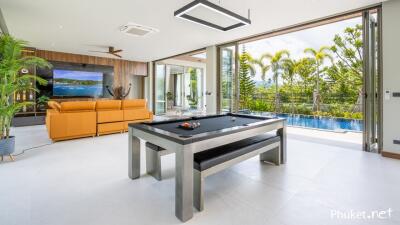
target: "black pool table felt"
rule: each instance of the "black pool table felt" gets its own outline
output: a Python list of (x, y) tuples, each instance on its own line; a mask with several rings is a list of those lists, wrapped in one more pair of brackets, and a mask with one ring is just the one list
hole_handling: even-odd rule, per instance
[[(240, 126), (244, 126), (248, 124), (259, 122), (265, 120), (265, 118), (254, 118), (235, 116), (218, 116), (218, 117), (201, 118), (197, 119), (192, 119), (176, 122), (176, 121), (157, 124), (151, 125), (152, 127), (167, 131), (176, 134), (180, 136), (191, 136), (203, 133), (221, 130), (226, 128), (230, 128)], [(184, 122), (200, 122), (200, 126), (192, 130), (188, 130), (177, 127)], [(232, 120), (233, 117), (236, 119)]]

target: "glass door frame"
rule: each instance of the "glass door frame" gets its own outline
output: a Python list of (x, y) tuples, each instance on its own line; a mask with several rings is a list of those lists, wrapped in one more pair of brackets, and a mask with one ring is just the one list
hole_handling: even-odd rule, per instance
[(154, 115), (163, 115), (168, 111), (167, 108), (167, 99), (166, 94), (168, 93), (164, 93), (165, 102), (164, 107), (165, 108), (163, 113), (159, 113), (156, 111), (157, 99), (157, 65), (161, 65), (164, 66), (164, 89), (166, 92), (167, 88), (167, 82), (166, 82), (168, 67), (174, 66), (183, 68), (183, 72), (181, 75), (181, 86), (182, 90), (180, 91), (181, 97), (181, 101), (182, 107), (186, 106), (185, 105), (186, 97), (184, 87), (185, 82), (186, 78), (185, 74), (186, 74), (189, 68), (197, 70), (201, 72), (197, 76), (201, 78), (200, 86), (201, 90), (202, 91), (198, 93), (200, 98), (200, 100), (198, 106), (201, 106), (200, 109), (204, 107), (205, 103), (205, 78), (206, 80), (205, 73), (205, 68), (192, 66), (188, 66), (172, 64), (164, 63), (161, 61), (155, 61), (151, 64), (153, 64), (153, 72), (152, 70), (153, 78), (153, 83), (152, 81), (153, 90), (152, 97), (154, 101), (153, 102)]
[(222, 100), (223, 96), (221, 95), (222, 85), (221, 81), (222, 69), (222, 56), (221, 51), (225, 48), (233, 47), (234, 49), (234, 65), (233, 78), (234, 86), (232, 92), (232, 107), (230, 112), (235, 113), (237, 113), (239, 109), (239, 103), (238, 105), (240, 99), (239, 92), (239, 78), (238, 74), (239, 70), (239, 42), (234, 42), (226, 44), (218, 46), (217, 47), (217, 101), (217, 113), (221, 113), (222, 111)]
[(164, 94), (164, 112), (159, 113), (158, 111), (157, 113), (157, 92), (158, 94), (157, 87), (157, 66), (159, 65), (165, 67), (163, 68), (164, 72), (164, 93), (165, 91), (166, 89), (166, 78), (167, 66), (168, 65), (157, 62), (153, 62), (153, 104), (154, 114), (157, 115), (162, 115), (166, 113), (167, 103), (166, 98), (166, 94), (165, 92)]
[[(382, 74), (382, 14), (381, 7), (379, 7), (375, 10), (366, 10), (362, 12), (363, 38), (363, 114), (364, 118), (363, 123), (364, 127), (363, 132), (363, 140), (362, 145), (363, 151), (380, 153), (382, 150), (382, 102), (382, 93), (383, 89)], [(376, 13), (376, 20), (370, 15)]]

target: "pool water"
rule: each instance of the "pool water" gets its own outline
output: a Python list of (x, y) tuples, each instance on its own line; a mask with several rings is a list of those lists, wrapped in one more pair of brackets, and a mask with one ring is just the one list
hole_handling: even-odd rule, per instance
[(314, 116), (302, 115), (284, 114), (262, 113), (258, 113), (258, 115), (275, 116), (279, 118), (283, 118), (287, 119), (287, 124), (293, 126), (306, 127), (318, 129), (322, 129), (338, 131), (352, 131), (361, 132), (363, 129), (363, 120), (352, 119), (338, 118), (330, 117)]

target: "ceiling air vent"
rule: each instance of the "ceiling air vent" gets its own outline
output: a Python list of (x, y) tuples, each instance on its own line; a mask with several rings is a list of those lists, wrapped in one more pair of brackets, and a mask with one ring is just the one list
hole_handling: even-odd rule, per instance
[(133, 23), (128, 23), (128, 24), (123, 26), (120, 28), (121, 32), (122, 32), (128, 35), (139, 37), (145, 36), (149, 34), (159, 32), (159, 30), (154, 28)]

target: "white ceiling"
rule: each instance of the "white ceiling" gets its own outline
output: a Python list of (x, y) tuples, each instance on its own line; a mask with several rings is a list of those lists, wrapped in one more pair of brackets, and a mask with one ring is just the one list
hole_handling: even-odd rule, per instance
[[(256, 34), (352, 10), (378, 3), (383, 0), (245, 0), (211, 0), (212, 2), (241, 15), (247, 17), (247, 9), (251, 10), (252, 25), (225, 32), (218, 31), (173, 17), (173, 12), (193, 0), (49, 0), (0, 0), (0, 5), (9, 30), (12, 35), (30, 42), (32, 46), (42, 49), (100, 56), (106, 55), (88, 52), (88, 50), (104, 50), (98, 46), (113, 46), (124, 49), (122, 56), (126, 59), (141, 61), (150, 61), (170, 56)], [(132, 37), (119, 32), (119, 26), (132, 22), (160, 29), (161, 32), (144, 37)]]

